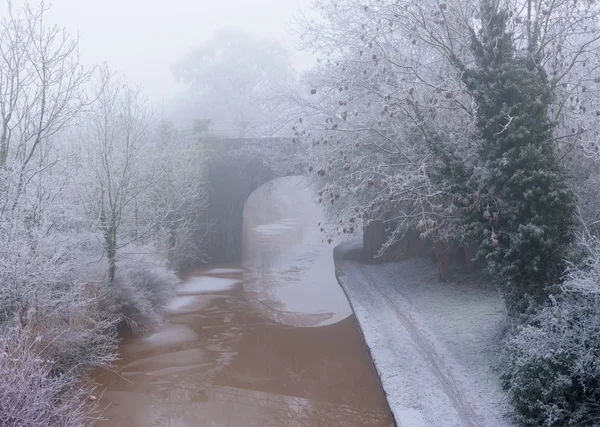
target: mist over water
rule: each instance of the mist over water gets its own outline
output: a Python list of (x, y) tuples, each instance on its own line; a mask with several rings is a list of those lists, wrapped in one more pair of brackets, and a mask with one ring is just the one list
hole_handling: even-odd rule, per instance
[(331, 246), (323, 242), (317, 223), (323, 219), (302, 177), (289, 177), (275, 180), (256, 190), (249, 198), (244, 211), (244, 263), (199, 269), (189, 274), (168, 307), (168, 323), (148, 337), (126, 339), (121, 348), (123, 358), (114, 372), (98, 372), (97, 378), (105, 388), (101, 401), (107, 426), (350, 426), (389, 426), (392, 422), (386, 402), (365, 350), (348, 303), (335, 278)]
[[(557, 2), (392, 0), (102, 0), (0, 0), (0, 426), (88, 426), (100, 421), (109, 426), (390, 426), (390, 408), (397, 424), (448, 426), (453, 413), (470, 426), (506, 425), (493, 419), (541, 425), (572, 425), (599, 418), (600, 305), (596, 304), (600, 283), (600, 1)], [(577, 388), (560, 380), (577, 377)]]

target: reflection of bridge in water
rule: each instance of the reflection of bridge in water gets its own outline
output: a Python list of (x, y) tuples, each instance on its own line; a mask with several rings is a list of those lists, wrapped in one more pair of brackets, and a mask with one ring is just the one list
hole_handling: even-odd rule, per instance
[[(332, 251), (329, 245), (321, 245), (318, 234), (308, 229), (314, 218), (294, 206), (296, 213), (280, 209), (279, 219), (257, 213), (254, 218), (269, 218), (271, 226), (247, 220), (246, 226), (256, 231), (247, 234), (245, 253), (252, 256), (241, 266), (236, 264), (198, 270), (189, 275), (169, 308), (169, 323), (154, 335), (141, 339), (129, 339), (122, 346), (123, 359), (114, 372), (100, 373), (97, 377), (106, 388), (100, 404), (107, 406), (103, 416), (109, 419), (104, 425), (133, 427), (148, 426), (339, 427), (388, 427), (393, 423), (388, 407), (345, 297), (334, 277)], [(251, 209), (270, 209), (269, 203), (257, 196)], [(279, 315), (273, 315), (272, 304), (278, 311)]]

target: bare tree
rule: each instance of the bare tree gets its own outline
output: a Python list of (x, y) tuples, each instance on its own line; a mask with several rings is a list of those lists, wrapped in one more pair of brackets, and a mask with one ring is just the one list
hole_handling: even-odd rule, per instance
[[(298, 23), (304, 47), (320, 54), (318, 70), (306, 77), (307, 89), (296, 102), (304, 110), (294, 128), (296, 140), (312, 147), (312, 169), (316, 174), (321, 201), (334, 209), (337, 233), (354, 231), (356, 220), (383, 220), (389, 224), (391, 236), (389, 244), (405, 233), (407, 227), (417, 227), (423, 234), (443, 237), (456, 209), (451, 192), (432, 181), (437, 153), (424, 143), (434, 137), (481, 174), (485, 173), (473, 150), (477, 110), (462, 77), (466, 68), (475, 66), (470, 46), (481, 30), (481, 13), (479, 4), (464, 0), (440, 1), (381, 1), (336, 0), (312, 2), (322, 18), (314, 19), (301, 16)], [(548, 72), (554, 97), (551, 111), (558, 124), (554, 133), (557, 149), (568, 151), (579, 144), (593, 151), (599, 127), (596, 114), (598, 99), (597, 95), (598, 39), (598, 7), (596, 2), (532, 1), (524, 2), (502, 2), (495, 5), (509, 9), (511, 30), (520, 54), (529, 56)]]
[(279, 119), (283, 114), (277, 92), (294, 80), (288, 52), (281, 46), (274, 42), (256, 40), (251, 35), (231, 30), (220, 30), (215, 33), (214, 39), (191, 51), (173, 67), (174, 74), (190, 85), (191, 108), (199, 117), (193, 118), (207, 118), (220, 127), (214, 133), (238, 137), (274, 136), (282, 127)]
[(201, 244), (202, 234), (193, 233), (198, 242), (190, 242), (187, 237), (198, 228), (205, 230), (207, 225), (198, 220), (206, 206), (204, 170), (205, 154), (202, 144), (186, 139), (172, 123), (163, 120), (154, 130), (152, 124), (152, 114), (140, 88), (133, 88), (118, 79), (106, 67), (101, 70), (98, 100), (92, 113), (82, 121), (80, 138), (85, 147), (84, 160), (91, 173), (79, 190), (89, 215), (96, 220), (101, 233), (109, 267), (109, 279), (113, 281), (117, 265), (118, 251), (135, 242), (142, 243), (152, 241), (159, 247), (166, 238), (166, 253), (173, 265), (186, 256), (185, 252), (193, 243)]
[(109, 280), (114, 280), (117, 263), (117, 251), (128, 244), (145, 236), (164, 218), (164, 212), (157, 209), (150, 212), (141, 212), (138, 208), (140, 200), (155, 183), (162, 171), (153, 165), (146, 149), (150, 124), (152, 116), (141, 90), (120, 81), (105, 67), (100, 70), (99, 94), (95, 107), (85, 120), (82, 129), (81, 139), (85, 146), (85, 160), (90, 172), (88, 187), (81, 190), (87, 209), (96, 219), (103, 235), (104, 245), (109, 266)]
[(0, 205), (3, 213), (8, 209), (16, 209), (25, 185), (48, 168), (51, 163), (50, 138), (66, 127), (89, 102), (84, 89), (91, 75), (84, 71), (79, 61), (78, 40), (57, 26), (48, 26), (45, 21), (46, 6), (43, 1), (35, 9), (26, 4), (21, 10), (14, 10), (10, 2), (7, 16), (0, 23), (0, 169), (4, 186), (3, 201)]
[(178, 128), (171, 122), (167, 120), (162, 120), (157, 127), (154, 138), (153, 155), (162, 166), (163, 172), (153, 188), (147, 200), (155, 207), (159, 206), (167, 212), (166, 216), (160, 228), (166, 234), (168, 259), (172, 267), (176, 269), (189, 262), (196, 263), (203, 261), (201, 249), (207, 235), (211, 229), (211, 225), (204, 216), (208, 203), (208, 198), (206, 190), (206, 164), (208, 157), (206, 150), (202, 144), (194, 139), (186, 138)]
[(58, 150), (55, 141), (60, 132), (72, 123), (75, 117), (88, 103), (85, 86), (89, 80), (89, 73), (84, 71), (79, 63), (78, 40), (73, 38), (64, 30), (54, 26), (48, 26), (45, 21), (46, 6), (42, 1), (36, 9), (26, 5), (16, 11), (9, 2), (8, 14), (0, 21), (0, 242), (0, 284), (0, 319), (5, 320), (16, 315), (24, 325), (29, 311), (54, 306), (57, 299), (53, 289), (68, 281), (75, 264), (75, 239), (69, 239), (55, 232), (63, 227), (65, 222), (56, 203), (69, 178), (62, 161), (68, 156), (68, 150)]

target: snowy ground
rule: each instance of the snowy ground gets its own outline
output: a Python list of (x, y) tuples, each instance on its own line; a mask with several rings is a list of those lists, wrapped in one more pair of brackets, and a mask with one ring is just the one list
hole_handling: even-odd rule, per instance
[(397, 424), (402, 427), (491, 427), (512, 426), (506, 394), (502, 391), (498, 374), (494, 369), (497, 364), (497, 351), (506, 322), (506, 316), (501, 299), (494, 290), (472, 278), (466, 278), (450, 283), (440, 283), (436, 265), (428, 260), (417, 259), (380, 265), (367, 265), (351, 260), (361, 245), (360, 239), (343, 243), (336, 248), (336, 272), (357, 317)]

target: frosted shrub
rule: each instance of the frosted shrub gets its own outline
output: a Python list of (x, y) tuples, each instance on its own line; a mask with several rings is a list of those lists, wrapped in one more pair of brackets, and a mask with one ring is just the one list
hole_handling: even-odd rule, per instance
[[(64, 309), (58, 308), (48, 313), (45, 317), (45, 324), (43, 328), (38, 327), (41, 333), (41, 341), (44, 346), (44, 355), (53, 359), (53, 374), (61, 374), (68, 372), (75, 374), (84, 374), (92, 369), (109, 366), (116, 360), (118, 344), (116, 326), (118, 318), (114, 316), (107, 316), (103, 310), (101, 302), (106, 298), (107, 293), (90, 296), (80, 293), (75, 293), (76, 289), (71, 289), (71, 293), (66, 293), (61, 299)], [(86, 289), (88, 293), (99, 291), (89, 284)]]
[[(36, 337), (40, 337), (40, 343), (45, 349), (45, 357), (53, 360), (53, 371), (84, 372), (92, 368), (109, 364), (114, 360), (117, 345), (115, 334), (115, 319), (108, 319), (98, 305), (103, 299), (103, 289), (94, 286), (84, 270), (85, 260), (84, 253), (85, 246), (80, 238), (65, 232), (42, 233), (35, 229), (28, 231), (20, 220), (9, 221), (0, 217), (0, 290), (0, 326), (15, 322), (24, 330)], [(81, 233), (82, 238), (89, 235)]]
[(550, 302), (527, 322), (507, 341), (505, 349), (505, 370), (503, 376), (505, 386), (509, 391), (517, 409), (519, 421), (525, 425), (538, 426), (556, 426), (571, 425), (600, 426), (600, 247), (597, 242), (588, 248), (591, 254), (588, 264), (582, 268), (574, 268), (568, 273), (562, 294), (551, 298)]
[(116, 312), (117, 317), (122, 321), (135, 333), (142, 333), (155, 328), (162, 322), (162, 316), (166, 303), (172, 295), (179, 280), (175, 273), (162, 266), (149, 261), (145, 262), (137, 260), (120, 264), (113, 283), (106, 284), (110, 289), (107, 297), (110, 311)]
[(29, 427), (48, 426), (65, 427), (91, 425), (97, 410), (96, 405), (85, 402), (91, 390), (85, 383), (76, 380), (75, 376), (69, 372), (59, 375), (54, 375), (52, 362), (44, 358), (40, 351), (44, 350), (39, 340), (31, 339), (29, 332), (15, 326), (0, 326), (0, 427)]

